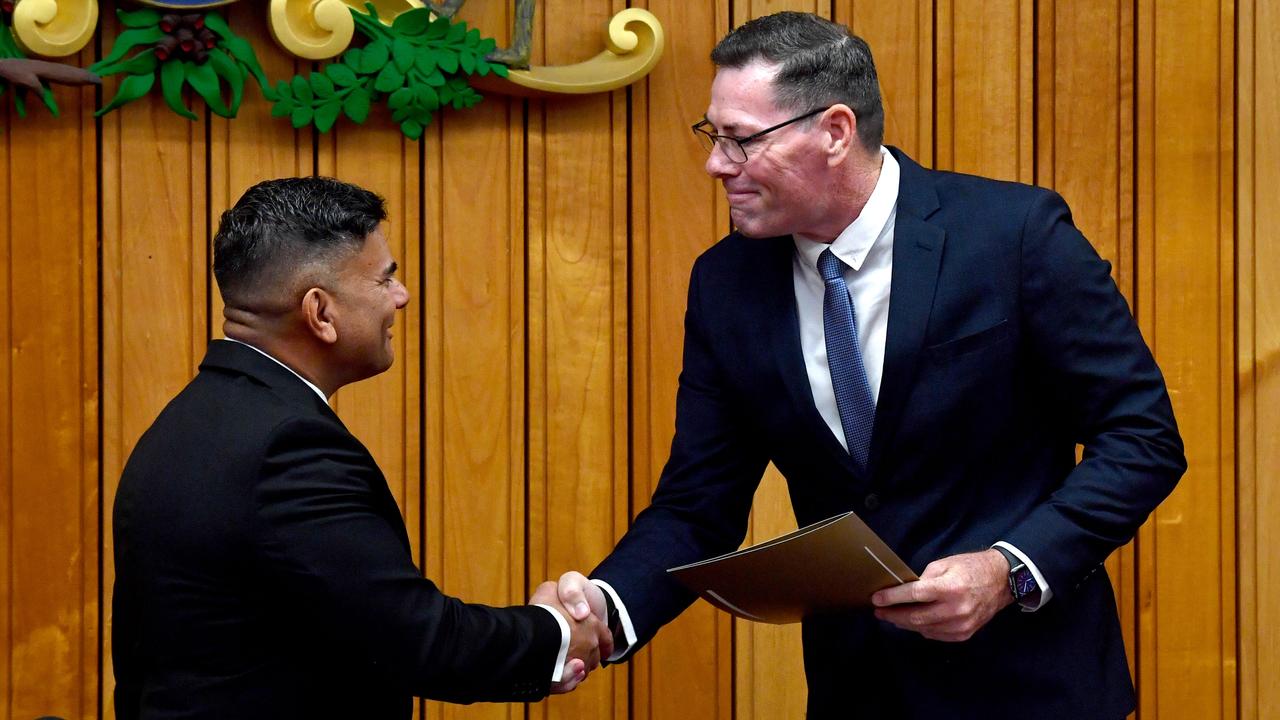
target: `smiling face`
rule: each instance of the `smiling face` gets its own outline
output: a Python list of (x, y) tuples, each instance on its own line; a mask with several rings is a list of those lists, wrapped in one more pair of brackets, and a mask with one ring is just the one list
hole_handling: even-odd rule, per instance
[(373, 376), (390, 368), (394, 358), (391, 330), (396, 312), (409, 302), (409, 292), (396, 276), (397, 264), (392, 256), (385, 236), (380, 227), (366, 238), (361, 249), (339, 264), (332, 289), (334, 324), (337, 331), (337, 341), (334, 348), (345, 371), (351, 377), (348, 382)]
[[(704, 165), (708, 174), (722, 182), (729, 203), (731, 220), (741, 233), (752, 237), (770, 237), (791, 234), (814, 235), (824, 233), (830, 220), (824, 217), (830, 177), (827, 156), (821, 151), (821, 114), (813, 118), (781, 128), (745, 145), (746, 163), (733, 163), (719, 148), (712, 152)], [(776, 73), (775, 66), (757, 62), (739, 68), (723, 67), (718, 70), (712, 85), (711, 100), (706, 116), (717, 134), (741, 137), (751, 135), (805, 112), (808, 108), (795, 111), (778, 108), (774, 102), (773, 80)]]

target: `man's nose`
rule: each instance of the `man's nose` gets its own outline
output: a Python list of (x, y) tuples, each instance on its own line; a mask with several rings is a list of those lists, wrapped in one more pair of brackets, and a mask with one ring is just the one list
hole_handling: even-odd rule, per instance
[(395, 300), (397, 309), (402, 309), (407, 305), (410, 299), (410, 295), (406, 286), (398, 280), (396, 282), (396, 289)]
[(738, 170), (738, 164), (731, 161), (727, 156), (722, 144), (717, 142), (708, 156), (704, 166), (705, 172), (710, 176), (717, 179), (736, 174)]

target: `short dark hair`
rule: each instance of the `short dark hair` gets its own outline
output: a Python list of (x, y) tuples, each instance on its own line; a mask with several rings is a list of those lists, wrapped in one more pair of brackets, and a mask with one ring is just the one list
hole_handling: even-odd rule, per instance
[(245, 307), (282, 292), (293, 291), (301, 270), (328, 263), (361, 249), (365, 240), (386, 217), (385, 202), (379, 195), (352, 184), (325, 177), (295, 177), (270, 180), (258, 183), (245, 192), (233, 207), (222, 214), (214, 242), (214, 276), (225, 303)]
[(710, 60), (718, 67), (738, 69), (758, 61), (779, 67), (774, 80), (775, 105), (800, 113), (838, 103), (847, 105), (857, 117), (857, 132), (862, 145), (869, 150), (877, 150), (883, 141), (884, 114), (877, 74), (871, 52), (867, 43), (844, 26), (808, 13), (785, 11), (751, 20), (730, 31), (713, 49)]

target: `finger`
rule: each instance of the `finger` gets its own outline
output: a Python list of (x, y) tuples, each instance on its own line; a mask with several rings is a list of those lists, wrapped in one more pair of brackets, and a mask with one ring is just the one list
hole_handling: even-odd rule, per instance
[(877, 607), (882, 607), (910, 603), (930, 602), (936, 599), (936, 588), (930, 583), (922, 579), (878, 591), (872, 595), (872, 603)]
[(559, 599), (575, 620), (584, 621), (591, 613), (591, 609), (587, 600), (586, 591), (588, 580), (582, 575), (575, 571), (568, 571), (561, 576), (557, 587)]
[(955, 617), (946, 608), (934, 603), (899, 607), (880, 608), (875, 611), (877, 618), (887, 621), (905, 629), (918, 630), (928, 627), (941, 626), (955, 621)]
[(581, 682), (585, 680), (587, 673), (581, 660), (575, 658), (566, 662), (562, 672), (562, 681), (552, 684), (551, 691), (554, 694), (561, 694), (569, 692), (575, 689)]
[(550, 581), (545, 581), (538, 585), (534, 592), (531, 596), (529, 602), (531, 603), (549, 604), (554, 605), (557, 597), (557, 589), (556, 584)]

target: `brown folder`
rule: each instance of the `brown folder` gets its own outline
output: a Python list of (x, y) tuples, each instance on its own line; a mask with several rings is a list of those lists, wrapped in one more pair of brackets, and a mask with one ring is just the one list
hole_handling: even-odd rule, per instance
[(714, 605), (732, 614), (749, 620), (778, 624), (798, 622), (808, 615), (829, 611), (871, 606), (870, 597), (877, 590), (919, 579), (914, 572), (852, 511), (799, 529), (783, 536), (724, 555), (699, 562), (669, 569), (669, 573)]

